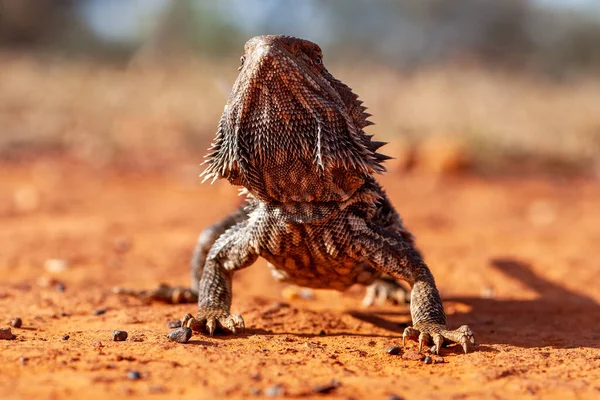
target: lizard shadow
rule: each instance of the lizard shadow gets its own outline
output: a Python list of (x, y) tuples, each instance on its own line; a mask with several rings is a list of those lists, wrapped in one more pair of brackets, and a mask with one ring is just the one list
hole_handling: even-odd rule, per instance
[[(469, 307), (469, 311), (463, 313), (457, 312), (451, 315), (449, 319), (452, 326), (469, 325), (475, 332), (478, 342), (488, 344), (508, 344), (524, 348), (549, 346), (559, 348), (576, 348), (581, 347), (600, 348), (600, 305), (592, 298), (560, 286), (545, 279), (534, 272), (529, 264), (510, 258), (498, 258), (491, 261), (491, 266), (511, 278), (517, 280), (538, 293), (539, 297), (531, 300), (521, 300), (457, 296), (445, 298), (445, 302), (463, 303)], [(381, 322), (384, 318), (370, 316), (366, 319), (364, 314), (350, 311), (350, 315), (361, 320), (397, 333), (399, 329), (391, 325), (389, 321)], [(380, 315), (405, 315), (407, 310), (395, 312), (379, 312)]]

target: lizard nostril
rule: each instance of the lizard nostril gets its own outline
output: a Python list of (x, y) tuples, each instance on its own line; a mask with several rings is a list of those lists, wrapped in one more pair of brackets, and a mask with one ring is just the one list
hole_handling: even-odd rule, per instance
[(294, 56), (298, 55), (299, 51), (299, 44), (295, 41), (291, 43), (290, 47), (290, 51)]

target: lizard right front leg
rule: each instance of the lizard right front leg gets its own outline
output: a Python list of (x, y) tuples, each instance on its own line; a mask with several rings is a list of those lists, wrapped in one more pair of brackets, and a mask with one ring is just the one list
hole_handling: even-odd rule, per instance
[(188, 327), (195, 331), (199, 331), (205, 328), (211, 336), (217, 328), (223, 328), (235, 333), (239, 329), (244, 329), (244, 320), (239, 314), (231, 314), (230, 310), (232, 298), (232, 279), (234, 271), (247, 267), (254, 263), (258, 256), (251, 244), (251, 233), (248, 227), (248, 220), (243, 220), (223, 233), (214, 244), (207, 256), (198, 286), (198, 313), (196, 317), (188, 313), (183, 319), (183, 325)]

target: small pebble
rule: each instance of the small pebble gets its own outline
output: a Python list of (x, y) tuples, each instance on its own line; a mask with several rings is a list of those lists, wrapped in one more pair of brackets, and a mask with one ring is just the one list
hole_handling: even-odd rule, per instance
[(168, 324), (168, 328), (173, 329), (179, 328), (183, 325), (182, 324), (181, 320), (175, 320), (173, 321), (169, 321)]
[(20, 328), (22, 325), (22, 319), (18, 317), (16, 318), (14, 318), (11, 322), (11, 326), (16, 328)]
[(192, 331), (190, 328), (186, 327), (181, 327), (183, 328), (178, 328), (171, 331), (167, 336), (170, 340), (180, 343), (187, 343), (191, 337), (192, 335)]
[(256, 372), (251, 374), (250, 378), (255, 381), (260, 381), (262, 377), (260, 373), (258, 372)]
[(426, 356), (423, 360), (424, 363), (427, 364), (431, 364), (433, 362), (431, 357), (430, 356)]
[(259, 389), (255, 388), (250, 388), (249, 390), (249, 394), (253, 396), (260, 396), (261, 393)]
[(25, 364), (26, 366), (29, 360), (29, 358), (25, 357), (20, 357), (19, 360), (20, 364), (25, 366)]
[(320, 330), (319, 335), (320, 336), (326, 336), (326, 331), (324, 330)]
[(12, 334), (11, 329), (12, 328), (0, 328), (0, 340), (11, 340), (15, 339), (15, 335)]
[(403, 400), (405, 399), (401, 396), (394, 394), (389, 394), (387, 398), (389, 399), (387, 400)]
[(56, 279), (45, 276), (41, 276), (36, 279), (36, 281), (37, 285), (43, 288), (47, 288), (55, 285), (59, 282)]
[(414, 350), (408, 350), (407, 352), (406, 350), (402, 356), (403, 359), (408, 360), (416, 361), (420, 361), (423, 359), (423, 355), (420, 353)]
[(61, 282), (58, 282), (55, 286), (55, 290), (59, 292), (64, 292), (66, 290), (66, 286)]
[(444, 357), (438, 355), (434, 355), (436, 356), (433, 356), (433, 362), (437, 364), (445, 362)]
[(141, 379), (141, 374), (137, 371), (131, 370), (133, 371), (129, 371), (127, 374), (128, 379), (133, 380), (137, 380)]
[(128, 335), (129, 334), (125, 331), (118, 330), (114, 330), (112, 336), (114, 341), (124, 341), (127, 339)]
[(161, 385), (153, 385), (148, 388), (148, 392), (151, 393), (164, 393), (168, 392), (168, 389), (165, 387)]
[(107, 310), (104, 308), (100, 309), (98, 309), (93, 312), (93, 315), (101, 315), (105, 314)]
[(62, 338), (62, 340), (69, 340), (70, 336), (68, 335), (63, 335)]
[(331, 392), (340, 386), (342, 385), (339, 381), (332, 379), (329, 385), (319, 385), (314, 387), (313, 390), (314, 393), (327, 394)]
[(401, 347), (397, 346), (391, 346), (386, 349), (386, 353), (390, 355), (397, 355), (401, 353)]
[(281, 385), (274, 385), (269, 387), (264, 390), (264, 395), (268, 397), (274, 397), (281, 396), (285, 393)]

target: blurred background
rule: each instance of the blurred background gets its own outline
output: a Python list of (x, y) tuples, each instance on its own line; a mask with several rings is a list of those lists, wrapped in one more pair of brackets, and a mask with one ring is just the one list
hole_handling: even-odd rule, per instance
[(376, 126), (368, 131), (391, 143), (386, 152), (396, 157), (389, 168), (403, 170), (419, 168), (442, 172), (469, 170), (490, 173), (513, 173), (534, 172), (600, 174), (600, 3), (596, 0), (385, 0), (373, 1), (345, 0), (0, 0), (0, 159), (12, 162), (58, 156), (100, 167), (115, 166), (156, 170), (179, 163), (201, 161), (211, 140), (231, 86), (246, 39), (259, 34), (280, 33), (303, 37), (322, 45), (327, 69), (354, 89), (369, 108)]
[[(74, 398), (85, 390), (87, 398), (246, 398), (278, 387), (282, 396), (315, 396), (327, 376), (344, 383), (332, 396), (421, 398), (426, 384), (429, 397), (504, 398), (599, 398), (600, 267), (600, 0), (0, 0), (0, 329), (10, 322), (17, 340), (0, 343), (0, 399)], [(227, 181), (201, 185), (198, 175), (236, 75), (245, 42), (257, 34), (298, 35), (322, 46), (325, 66), (358, 94), (373, 115), (367, 133), (390, 143), (380, 151), (396, 158), (386, 163), (389, 173), (378, 179), (407, 224), (439, 285), (451, 328), (468, 323), (482, 344), (479, 352), (459, 357), (456, 349), (448, 349), (449, 364), (432, 365), (437, 373), (403, 357), (381, 366), (383, 348), (397, 343), (409, 318), (405, 309), (381, 308), (363, 312), (359, 307), (364, 291), (358, 286), (347, 294), (292, 288), (273, 281), (264, 260), (234, 276), (233, 311), (244, 314), (250, 337), (233, 340), (202, 339), (186, 349), (165, 344), (166, 323), (194, 310), (193, 305), (161, 306), (114, 295), (111, 287), (150, 289), (161, 283), (189, 286), (189, 261), (199, 232), (244, 202)], [(121, 347), (111, 340), (112, 329), (128, 330), (130, 339)], [(142, 379), (134, 382), (125, 377), (138, 370)]]

